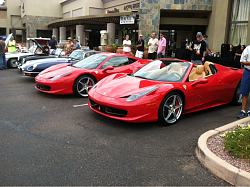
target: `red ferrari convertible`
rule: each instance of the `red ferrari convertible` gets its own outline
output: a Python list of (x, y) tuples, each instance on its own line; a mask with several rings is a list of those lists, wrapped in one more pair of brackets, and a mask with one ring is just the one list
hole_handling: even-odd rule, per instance
[(88, 97), (88, 91), (100, 80), (109, 75), (117, 73), (126, 73), (130, 74), (152, 61), (150, 61), (141, 59), (134, 57), (121, 54), (111, 53), (100, 53), (91, 56), (73, 65), (69, 64), (62, 64), (56, 65), (46, 69), (37, 75), (35, 79), (36, 83), (36, 89), (37, 89), (43, 92), (54, 94), (74, 94), (80, 97)]
[(122, 73), (109, 76), (97, 83), (89, 92), (89, 107), (94, 111), (108, 117), (129, 122), (147, 122), (158, 121), (165, 125), (175, 123), (180, 117), (182, 113), (185, 114), (221, 105), (232, 102), (238, 105), (242, 103), (242, 97), (238, 92), (240, 87), (243, 71), (239, 69), (226, 67), (208, 62), (203, 65), (195, 65), (189, 62), (173, 59), (162, 59), (151, 62), (133, 74), (129, 75)]

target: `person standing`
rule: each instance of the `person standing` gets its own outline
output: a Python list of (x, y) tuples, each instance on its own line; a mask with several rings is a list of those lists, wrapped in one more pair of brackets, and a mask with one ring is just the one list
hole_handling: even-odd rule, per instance
[(72, 53), (74, 45), (72, 42), (72, 38), (70, 37), (68, 37), (68, 42), (65, 46), (64, 48), (65, 54), (66, 55), (70, 55)]
[(80, 45), (78, 40), (76, 39), (74, 39), (74, 44), (75, 44), (73, 48), (73, 50), (80, 49)]
[(241, 56), (240, 62), (242, 66), (243, 64), (244, 66), (244, 71), (241, 83), (241, 87), (240, 88), (239, 93), (242, 94), (242, 109), (240, 113), (240, 114), (236, 117), (240, 119), (245, 117), (249, 117), (250, 115), (250, 106), (247, 114), (245, 111), (249, 94), (250, 92), (250, 44), (243, 52)]
[(87, 43), (86, 44), (87, 47), (88, 45), (89, 49), (93, 49), (92, 46), (91, 42), (87, 36), (86, 38), (85, 38)]
[(57, 46), (56, 36), (54, 35), (52, 35), (52, 38), (49, 42), (49, 46), (52, 48), (50, 49), (55, 49), (59, 46)]
[(123, 54), (125, 54), (131, 56), (131, 41), (129, 39), (129, 35), (126, 35), (126, 40), (123, 41)]
[(191, 61), (194, 64), (202, 65), (202, 62), (206, 61), (205, 60), (206, 49), (206, 45), (204, 41), (202, 39), (202, 33), (200, 32), (198, 32), (196, 36), (197, 38), (197, 40), (194, 40), (190, 48), (189, 49), (191, 52), (192, 50)]
[(13, 36), (12, 35), (8, 43), (8, 51), (9, 53), (14, 52), (16, 52), (16, 41), (15, 41)]
[(166, 46), (166, 39), (164, 38), (164, 34), (162, 33), (160, 33), (160, 37), (158, 49), (157, 54), (159, 59), (160, 58), (164, 58)]
[(207, 35), (203, 35), (203, 39), (202, 40), (206, 43), (206, 47), (212, 54), (212, 52), (208, 44), (207, 40), (208, 36)]
[[(241, 56), (245, 48), (246, 48), (245, 45), (241, 45), (241, 47), (235, 54), (235, 58), (234, 56), (235, 62), (238, 66), (240, 62)], [(242, 67), (239, 68), (244, 69), (244, 66), (243, 65), (239, 65)]]
[(7, 69), (7, 64), (5, 56), (5, 42), (3, 42), (3, 39), (0, 35), (0, 70)]
[(143, 36), (141, 35), (139, 35), (139, 39), (136, 43), (136, 48), (137, 48), (135, 57), (143, 59), (141, 58), (143, 58), (144, 50), (144, 43)]
[(235, 55), (235, 50), (233, 49), (233, 45), (230, 45), (229, 56), (229, 57), (233, 57), (234, 59)]
[(148, 44), (149, 48), (148, 46), (148, 59), (153, 59), (153, 61), (156, 57), (156, 53), (158, 45), (158, 38), (157, 40), (156, 35), (155, 31), (152, 35), (152, 37), (149, 41)]

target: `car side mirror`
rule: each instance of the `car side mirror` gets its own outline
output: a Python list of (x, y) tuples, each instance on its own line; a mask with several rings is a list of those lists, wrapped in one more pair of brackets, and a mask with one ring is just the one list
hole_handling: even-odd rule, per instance
[(109, 70), (113, 70), (115, 68), (113, 66), (109, 66), (107, 67), (101, 71), (105, 72)]
[(190, 85), (193, 86), (195, 86), (199, 84), (204, 84), (208, 83), (208, 80), (204, 78), (200, 78), (198, 79)]

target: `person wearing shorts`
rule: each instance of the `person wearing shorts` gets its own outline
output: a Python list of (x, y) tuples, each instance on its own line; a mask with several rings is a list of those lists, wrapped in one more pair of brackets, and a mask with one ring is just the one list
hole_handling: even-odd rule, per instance
[(245, 111), (249, 94), (250, 92), (250, 44), (243, 52), (240, 59), (241, 65), (244, 65), (244, 70), (245, 68), (243, 75), (241, 83), (241, 87), (240, 88), (239, 93), (242, 94), (242, 109), (240, 113), (240, 114), (236, 117), (240, 119), (246, 117), (250, 116), (250, 106), (247, 114)]
[(125, 54), (131, 56), (131, 41), (129, 39), (129, 35), (126, 35), (126, 40), (123, 41), (123, 54)]
[(137, 48), (135, 57), (143, 59), (141, 58), (143, 58), (144, 50), (144, 43), (143, 36), (141, 35), (139, 35), (139, 39), (136, 44), (136, 48)]

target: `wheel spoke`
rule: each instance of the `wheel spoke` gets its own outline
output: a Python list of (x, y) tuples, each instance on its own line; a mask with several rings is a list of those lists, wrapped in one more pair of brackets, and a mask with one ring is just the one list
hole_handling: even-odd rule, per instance
[(89, 78), (88, 78), (85, 84), (88, 85), (89, 83)]
[(176, 100), (176, 96), (175, 94), (173, 100), (172, 104), (174, 107)]
[(176, 120), (177, 118), (175, 111), (174, 113), (173, 111), (173, 115)]
[(181, 108), (182, 106), (182, 104), (178, 104), (180, 105), (173, 107), (176, 109), (174, 110)]
[(80, 90), (79, 91), (80, 93), (85, 90), (87, 89), (84, 87)]
[(80, 84), (84, 86), (85, 84), (80, 81), (79, 82)]
[(172, 111), (170, 110), (168, 110), (168, 114), (166, 118), (164, 119), (167, 120), (170, 118), (170, 117), (172, 113)]
[(165, 104), (164, 107), (168, 108), (170, 111), (171, 107), (169, 105)]

